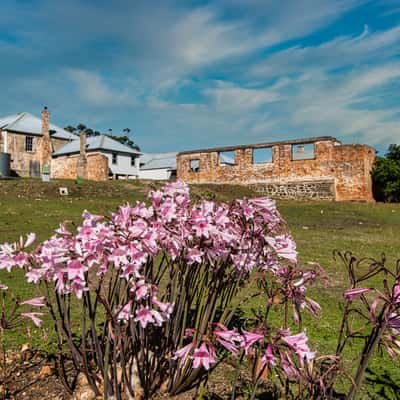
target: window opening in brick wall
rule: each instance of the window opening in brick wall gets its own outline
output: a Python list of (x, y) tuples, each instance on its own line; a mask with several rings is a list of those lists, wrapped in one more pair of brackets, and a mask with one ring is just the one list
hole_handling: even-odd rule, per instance
[(273, 162), (272, 147), (264, 147), (262, 148), (254, 148), (253, 151), (253, 162), (254, 164), (263, 163), (269, 163)]
[(200, 164), (199, 159), (191, 159), (189, 165), (190, 172), (199, 172), (200, 168)]
[(236, 164), (235, 161), (235, 152), (233, 151), (225, 151), (223, 152), (219, 152), (219, 165), (224, 166), (233, 166)]
[(315, 154), (314, 145), (313, 143), (306, 143), (302, 144), (296, 144), (292, 145), (292, 160), (302, 160), (313, 159), (315, 158)]
[(33, 137), (29, 136), (26, 136), (25, 139), (25, 151), (28, 152), (32, 152), (33, 150)]
[(112, 153), (112, 164), (117, 164), (117, 153)]

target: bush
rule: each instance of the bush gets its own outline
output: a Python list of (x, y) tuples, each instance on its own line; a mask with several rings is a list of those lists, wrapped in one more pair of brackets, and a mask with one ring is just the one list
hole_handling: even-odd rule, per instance
[(381, 157), (377, 157), (372, 174), (375, 198), (379, 201), (392, 202), (400, 202), (400, 146), (394, 145), (390, 145), (387, 153), (386, 154), (386, 158)]

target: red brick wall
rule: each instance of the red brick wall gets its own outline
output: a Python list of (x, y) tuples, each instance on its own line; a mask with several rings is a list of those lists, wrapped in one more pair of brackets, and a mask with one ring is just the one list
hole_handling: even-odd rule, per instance
[[(242, 147), (235, 149), (235, 166), (224, 166), (219, 164), (219, 149), (212, 149), (202, 152), (180, 153), (177, 157), (177, 176), (189, 183), (225, 183), (261, 185), (266, 184), (287, 184), (309, 182), (325, 180), (334, 182), (334, 199), (339, 200), (350, 200), (373, 201), (371, 178), (370, 174), (375, 158), (375, 149), (365, 145), (343, 145), (333, 139), (314, 142), (314, 159), (304, 160), (292, 160), (292, 145), (287, 143), (272, 145), (273, 161), (269, 163), (253, 164), (253, 147)], [(190, 171), (190, 160), (200, 159), (200, 167), (198, 172)]]

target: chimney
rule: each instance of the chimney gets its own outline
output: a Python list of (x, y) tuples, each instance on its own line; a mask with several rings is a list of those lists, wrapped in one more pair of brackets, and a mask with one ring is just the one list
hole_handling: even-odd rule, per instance
[(80, 155), (84, 157), (85, 155), (86, 157), (86, 133), (83, 129), (80, 133)]
[(50, 138), (50, 114), (47, 107), (45, 106), (41, 113), (42, 131), (43, 138), (44, 137)]
[(80, 133), (80, 155), (77, 162), (77, 167), (76, 172), (77, 178), (86, 179), (88, 179), (87, 159), (86, 150), (86, 133), (83, 129)]

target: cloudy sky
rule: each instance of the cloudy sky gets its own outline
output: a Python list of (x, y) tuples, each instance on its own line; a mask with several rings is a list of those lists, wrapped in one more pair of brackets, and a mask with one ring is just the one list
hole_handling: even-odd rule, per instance
[(136, 142), (146, 151), (168, 151), (326, 135), (332, 135), (347, 143), (367, 143), (383, 151), (389, 143), (400, 143), (400, 0), (181, 0), (71, 0), (65, 1), (43, 0), (0, 0), (0, 116), (26, 110), (39, 116), (43, 104), (49, 106), (54, 123), (63, 126), (82, 122), (95, 129), (117, 133), (128, 126)]

